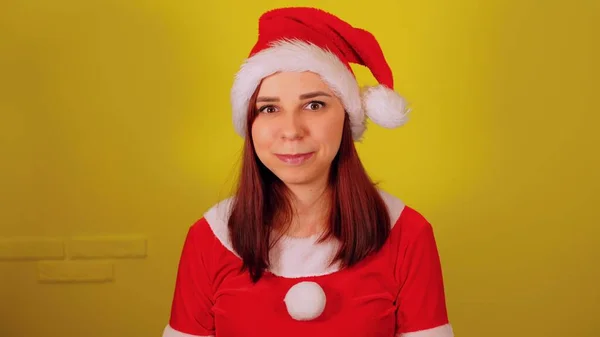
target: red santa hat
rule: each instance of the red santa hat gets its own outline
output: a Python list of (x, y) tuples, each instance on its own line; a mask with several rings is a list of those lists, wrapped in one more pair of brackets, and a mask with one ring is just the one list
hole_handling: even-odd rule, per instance
[[(377, 124), (387, 128), (399, 127), (405, 123), (408, 111), (405, 100), (394, 91), (393, 74), (375, 37), (367, 31), (352, 26), (334, 15), (315, 8), (292, 7), (272, 10), (265, 13), (259, 19), (259, 35), (256, 43), (235, 78), (231, 93), (231, 100), (233, 111), (233, 121), (236, 132), (241, 136), (245, 136), (246, 120), (249, 101), (262, 79), (277, 72), (308, 71), (319, 74), (323, 80), (340, 99), (349, 117), (354, 140), (360, 140), (365, 130), (367, 117)], [(367, 67), (379, 84), (371, 87), (361, 89), (350, 66), (350, 62)]]

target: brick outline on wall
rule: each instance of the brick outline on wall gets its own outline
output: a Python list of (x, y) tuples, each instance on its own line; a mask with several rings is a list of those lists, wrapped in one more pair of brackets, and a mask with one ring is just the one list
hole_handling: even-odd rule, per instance
[(94, 236), (63, 238), (29, 237), (18, 237), (0, 238), (0, 261), (37, 261), (37, 273), (38, 281), (42, 283), (89, 282), (107, 282), (114, 281), (114, 271), (116, 259), (141, 259), (147, 257), (147, 238), (140, 235), (131, 235), (127, 236)]

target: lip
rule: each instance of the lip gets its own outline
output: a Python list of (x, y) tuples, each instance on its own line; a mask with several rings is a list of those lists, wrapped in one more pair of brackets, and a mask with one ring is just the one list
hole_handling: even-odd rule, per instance
[(310, 153), (288, 154), (275, 154), (281, 161), (289, 165), (300, 165), (302, 164), (311, 158), (314, 154), (314, 152), (308, 152)]

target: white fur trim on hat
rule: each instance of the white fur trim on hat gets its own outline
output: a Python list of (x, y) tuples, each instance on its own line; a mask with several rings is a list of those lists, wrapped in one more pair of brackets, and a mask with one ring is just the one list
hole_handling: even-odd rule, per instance
[(353, 139), (361, 138), (365, 128), (360, 89), (354, 76), (339, 59), (336, 55), (313, 44), (298, 40), (282, 40), (274, 43), (270, 47), (255, 54), (244, 63), (236, 76), (231, 92), (231, 100), (233, 111), (233, 121), (236, 132), (241, 136), (245, 137), (246, 125), (246, 116), (250, 99), (263, 78), (278, 72), (289, 71), (310, 71), (319, 74), (323, 80), (340, 99), (349, 116), (352, 128)]
[(368, 89), (362, 93), (354, 75), (336, 55), (311, 43), (295, 39), (281, 40), (272, 43), (269, 48), (260, 51), (249, 58), (242, 65), (235, 77), (230, 96), (233, 112), (233, 122), (235, 130), (240, 136), (245, 137), (248, 107), (251, 98), (262, 79), (278, 72), (291, 71), (301, 72), (306, 71), (317, 73), (341, 101), (349, 116), (353, 139), (360, 140), (366, 128), (365, 113), (377, 124), (389, 128), (404, 125), (406, 112), (404, 99), (392, 90), (381, 85)]

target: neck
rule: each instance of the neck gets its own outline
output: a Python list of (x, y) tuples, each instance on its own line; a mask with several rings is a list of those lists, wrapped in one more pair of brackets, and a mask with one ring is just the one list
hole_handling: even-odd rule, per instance
[(329, 207), (330, 191), (326, 183), (295, 186), (288, 186), (292, 197), (291, 203), (294, 210), (294, 215), (289, 227), (286, 231), (286, 235), (297, 237), (305, 237), (320, 233), (325, 229)]

